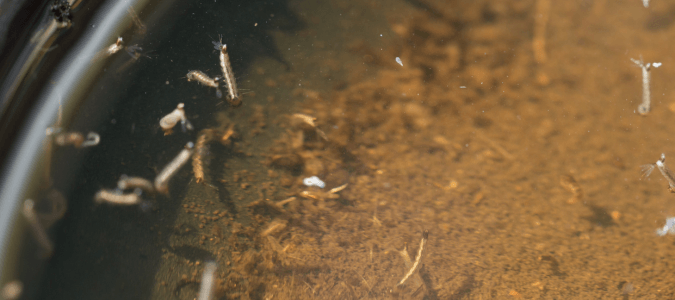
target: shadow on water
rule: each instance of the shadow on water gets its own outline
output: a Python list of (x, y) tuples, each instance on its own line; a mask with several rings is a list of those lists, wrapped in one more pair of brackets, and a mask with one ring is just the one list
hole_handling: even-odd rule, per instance
[[(52, 174), (56, 185), (69, 193), (69, 211), (56, 231), (56, 250), (49, 264), (40, 299), (150, 299), (156, 271), (166, 251), (175, 252), (191, 259), (200, 259), (211, 254), (204, 249), (179, 247), (166, 249), (168, 237), (174, 228), (177, 210), (192, 175), (189, 166), (185, 166), (175, 177), (170, 186), (170, 196), (145, 196), (152, 204), (152, 208), (144, 211), (137, 207), (118, 207), (94, 204), (92, 197), (101, 188), (113, 189), (120, 175), (124, 174), (153, 179), (162, 168), (177, 155), (188, 141), (195, 141), (199, 129), (214, 125), (212, 112), (225, 106), (216, 107), (215, 92), (184, 79), (188, 70), (201, 70), (213, 76), (219, 75), (218, 56), (210, 42), (220, 34), (227, 45), (235, 72), (242, 75), (256, 57), (270, 57), (287, 67), (269, 32), (276, 30), (293, 32), (304, 27), (304, 22), (288, 8), (286, 1), (175, 1), (159, 17), (152, 14), (152, 10), (161, 8), (162, 1), (156, 1), (138, 13), (149, 29), (145, 35), (132, 34), (133, 29), (126, 30), (123, 36), (128, 45), (138, 44), (145, 51), (152, 51), (152, 59), (142, 58), (127, 68), (120, 69), (130, 58), (124, 53), (110, 58), (110, 63), (91, 91), (73, 124), (63, 124), (70, 130), (83, 132), (96, 131), (102, 138), (100, 144), (87, 152), (68, 149), (71, 153), (57, 152)], [(188, 116), (197, 129), (186, 134), (178, 130), (172, 135), (164, 137), (158, 123), (160, 118), (173, 110), (179, 102), (184, 102)], [(236, 206), (223, 184), (218, 186), (220, 199), (226, 203), (231, 214), (236, 214)], [(238, 108), (226, 108), (228, 117), (235, 121), (243, 119), (249, 108), (246, 104)], [(59, 176), (65, 170), (80, 167), (80, 177), (71, 183)], [(81, 159), (77, 167), (69, 166), (70, 159)]]

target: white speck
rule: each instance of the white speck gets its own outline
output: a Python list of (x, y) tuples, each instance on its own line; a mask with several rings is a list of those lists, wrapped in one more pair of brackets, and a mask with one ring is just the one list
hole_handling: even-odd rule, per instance
[(398, 64), (402, 66), (403, 66), (403, 64), (400, 58), (401, 57), (396, 57), (396, 59), (395, 59)]
[(657, 68), (661, 66), (663, 64), (660, 62), (655, 62), (651, 65), (656, 68)]
[(380, 34), (381, 37), (384, 35)]
[(465, 86), (461, 86), (458, 88), (464, 89), (467, 87)]
[(313, 176), (303, 179), (303, 184), (307, 186), (316, 186), (322, 188), (326, 187), (325, 186), (325, 183), (320, 179), (316, 176)]
[(649, 7), (649, 1), (651, 0), (642, 0), (643, 4), (645, 8)]

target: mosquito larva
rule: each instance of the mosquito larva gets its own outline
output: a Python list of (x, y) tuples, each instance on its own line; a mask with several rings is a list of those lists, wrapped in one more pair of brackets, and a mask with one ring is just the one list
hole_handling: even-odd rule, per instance
[(217, 267), (216, 262), (210, 261), (206, 263), (203, 273), (199, 293), (198, 300), (209, 300), (212, 298), (213, 288), (215, 281), (215, 272)]
[(204, 169), (203, 171), (204, 163), (204, 157), (207, 151), (207, 143), (213, 139), (214, 133), (214, 129), (205, 129), (201, 131), (199, 136), (195, 145), (194, 155), (192, 157), (192, 163), (194, 175), (197, 183), (201, 183), (204, 179)]
[(72, 145), (77, 148), (81, 146), (84, 141), (84, 137), (79, 133), (75, 132), (71, 132), (67, 133), (62, 133), (58, 134), (54, 137), (54, 141), (57, 145), (61, 146)]
[(642, 59), (638, 60), (631, 58), (631, 61), (642, 69), (642, 86), (643, 90), (642, 97), (642, 103), (638, 107), (637, 111), (642, 115), (645, 115), (650, 112), (651, 108), (650, 83), (650, 71), (652, 66), (656, 68), (660, 67), (661, 63), (657, 62), (645, 64)]
[(94, 199), (96, 203), (101, 203), (106, 202), (111, 204), (124, 205), (132, 205), (139, 204), (141, 200), (140, 193), (141, 195), (141, 190), (137, 188), (134, 192), (126, 194), (121, 193), (116, 191), (112, 191), (103, 189), (96, 193)]
[(184, 133), (187, 129), (192, 131), (193, 127), (192, 124), (188, 121), (185, 115), (184, 108), (184, 103), (179, 103), (176, 109), (162, 118), (160, 121), (160, 125), (164, 131), (164, 135), (168, 135), (172, 134), (174, 125), (175, 126), (180, 120), (182, 127)]
[(46, 256), (51, 256), (53, 249), (53, 244), (47, 235), (45, 228), (40, 224), (39, 220), (34, 208), (36, 203), (30, 199), (24, 200), (23, 209), (23, 214), (29, 223), (37, 241), (40, 245), (46, 252)]
[(143, 178), (137, 177), (132, 177), (122, 174), (118, 182), (118, 189), (124, 191), (124, 190), (140, 188), (142, 190), (148, 193), (154, 193), (154, 187), (152, 183), (148, 180)]
[(185, 148), (164, 168), (156, 178), (154, 183), (156, 191), (167, 194), (168, 190), (168, 183), (172, 176), (188, 161), (192, 154), (194, 146), (193, 142), (188, 142)]
[(72, 145), (77, 148), (88, 147), (94, 146), (99, 144), (100, 140), (100, 136), (94, 132), (90, 132), (87, 136), (86, 141), (81, 133), (76, 132), (58, 133), (61, 129), (47, 128), (47, 135), (54, 135), (54, 141), (57, 145), (62, 146)]
[(402, 279), (397, 285), (397, 287), (403, 285), (412, 275), (418, 268), (421, 261), (421, 259), (426, 243), (428, 239), (428, 231), (425, 230), (423, 234), (415, 261), (412, 266)]
[[(67, 201), (63, 195), (59, 191), (55, 189), (51, 189), (44, 197), (42, 201), (44, 203), (46, 202), (50, 207), (49, 211), (35, 211), (35, 212), (43, 227), (43, 228), (47, 229), (51, 227), (54, 223), (61, 219), (65, 214), (67, 210)], [(46, 205), (42, 207), (46, 208)]]
[(204, 73), (200, 71), (196, 70), (190, 70), (186, 76), (188, 81), (196, 81), (201, 84), (207, 86), (212, 87), (216, 89), (216, 95), (219, 99), (223, 96), (219, 86), (218, 82), (220, 79), (219, 77), (211, 78)]
[(222, 43), (222, 35), (219, 42), (212, 41), (216, 50), (220, 51), (220, 64), (223, 75), (224, 80), (227, 85), (229, 98), (228, 99), (231, 104), (236, 106), (241, 104), (241, 102), (237, 87), (235, 78), (231, 66), (229, 56), (227, 52), (227, 45)]

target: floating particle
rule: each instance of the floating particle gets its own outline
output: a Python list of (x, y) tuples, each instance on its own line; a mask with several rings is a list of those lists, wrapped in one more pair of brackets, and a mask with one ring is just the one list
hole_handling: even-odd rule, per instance
[(401, 61), (400, 57), (396, 57), (396, 59), (395, 59), (398, 64), (402, 66), (403, 66), (402, 59)]
[(303, 179), (303, 184), (307, 186), (316, 186), (322, 188), (326, 187), (325, 186), (325, 183), (320, 179), (316, 176), (313, 176)]

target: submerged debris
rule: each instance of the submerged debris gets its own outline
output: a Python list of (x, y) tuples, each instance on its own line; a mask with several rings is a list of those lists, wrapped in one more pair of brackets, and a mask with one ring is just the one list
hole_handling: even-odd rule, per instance
[(396, 286), (398, 287), (404, 284), (419, 267), (424, 249), (427, 241), (428, 239), (428, 231), (424, 230), (423, 234), (415, 261), (412, 266)]

